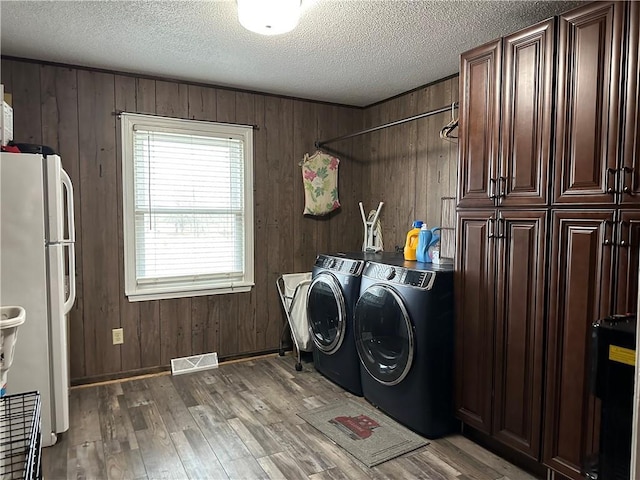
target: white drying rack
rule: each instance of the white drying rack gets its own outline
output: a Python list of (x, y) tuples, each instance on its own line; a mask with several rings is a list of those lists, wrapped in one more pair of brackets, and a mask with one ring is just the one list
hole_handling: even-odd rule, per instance
[(380, 202), (373, 218), (369, 221), (365, 215), (363, 203), (359, 201), (359, 206), (364, 226), (364, 233), (363, 252), (378, 252), (382, 250), (382, 248), (375, 245), (376, 225), (384, 202)]

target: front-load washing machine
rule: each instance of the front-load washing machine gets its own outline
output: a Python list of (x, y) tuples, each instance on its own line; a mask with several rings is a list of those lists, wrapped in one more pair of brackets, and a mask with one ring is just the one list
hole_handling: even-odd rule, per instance
[(354, 323), (356, 346), (361, 363), (361, 378), (364, 398), (409, 428), (429, 438), (439, 438), (454, 429), (453, 406), (454, 293), (453, 288), (453, 268), (406, 261), (400, 256), (384, 253), (377, 262), (369, 261), (364, 267), (360, 287), (360, 295), (355, 308)]
[(361, 396), (360, 367), (353, 334), (353, 310), (359, 295), (360, 285), (360, 277), (364, 264), (363, 260), (347, 258), (342, 256), (318, 255), (312, 273), (312, 281), (309, 287), (307, 297), (307, 313), (313, 345), (313, 359), (316, 370), (351, 393)]

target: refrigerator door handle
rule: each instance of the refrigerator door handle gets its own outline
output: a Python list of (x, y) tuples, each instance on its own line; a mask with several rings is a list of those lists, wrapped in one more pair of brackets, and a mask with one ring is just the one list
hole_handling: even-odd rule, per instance
[(66, 216), (68, 225), (68, 232), (69, 238), (64, 240), (71, 242), (75, 242), (75, 234), (74, 211), (74, 205), (73, 188), (72, 183), (70, 178), (64, 169), (60, 169), (61, 176), (61, 180), (64, 187), (66, 200), (67, 214)]
[(65, 245), (68, 249), (69, 294), (69, 296), (64, 303), (64, 313), (66, 314), (71, 310), (76, 299), (76, 286), (75, 263), (75, 234), (74, 207), (73, 186), (70, 178), (64, 169), (60, 169), (61, 179), (65, 192), (67, 212), (66, 211), (67, 226), (69, 238), (64, 241)]
[(69, 282), (69, 296), (65, 301), (63, 307), (65, 316), (68, 312), (69, 313), (75, 302), (76, 298), (76, 289), (75, 266), (75, 243), (66, 243), (65, 245), (68, 249), (68, 260)]

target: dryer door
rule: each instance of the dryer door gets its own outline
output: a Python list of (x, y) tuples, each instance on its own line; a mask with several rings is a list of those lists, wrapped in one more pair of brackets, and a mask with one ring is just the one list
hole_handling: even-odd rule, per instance
[(309, 287), (307, 298), (307, 312), (312, 339), (318, 349), (327, 354), (332, 354), (340, 348), (345, 335), (347, 313), (341, 285), (334, 275), (327, 272), (322, 272), (314, 278)]
[(362, 363), (371, 376), (381, 383), (387, 385), (395, 385), (401, 382), (407, 375), (412, 365), (414, 354), (414, 336), (412, 324), (409, 315), (401, 297), (393, 288), (380, 284), (374, 284), (361, 293), (355, 309), (354, 327), (357, 350)]

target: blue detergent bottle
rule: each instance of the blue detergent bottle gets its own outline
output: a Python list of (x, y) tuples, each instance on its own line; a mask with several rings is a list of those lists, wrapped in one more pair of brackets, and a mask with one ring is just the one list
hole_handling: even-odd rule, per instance
[(426, 225), (422, 225), (418, 238), (418, 243), (416, 251), (416, 259), (420, 262), (429, 263), (433, 262), (429, 253), (429, 247), (430, 247), (440, 241), (440, 236), (435, 233), (440, 230), (440, 227), (435, 227), (429, 230)]
[(420, 262), (427, 262), (428, 256), (428, 248), (431, 241), (432, 236), (432, 232), (428, 228), (426, 224), (422, 224), (418, 237), (418, 242), (416, 250), (416, 260)]

